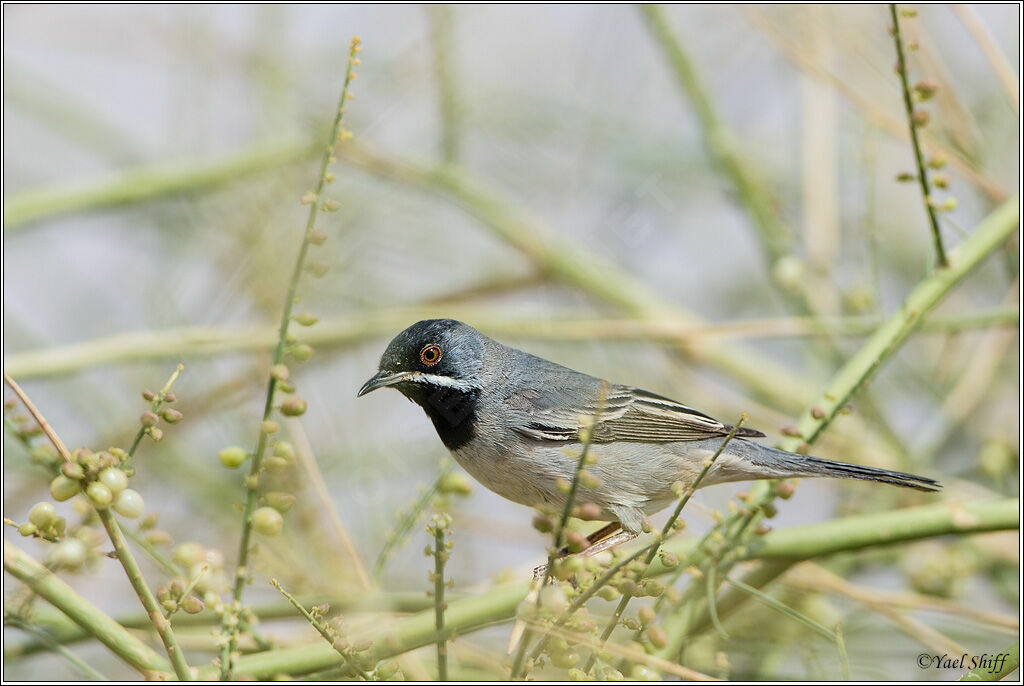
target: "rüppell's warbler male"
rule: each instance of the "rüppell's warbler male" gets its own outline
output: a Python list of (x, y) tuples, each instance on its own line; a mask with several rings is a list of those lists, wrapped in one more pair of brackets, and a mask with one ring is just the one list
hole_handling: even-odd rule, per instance
[[(639, 388), (610, 383), (494, 341), (464, 323), (449, 319), (422, 320), (395, 336), (382, 355), (378, 372), (359, 389), (358, 396), (391, 385), (423, 408), (456, 461), (487, 488), (512, 501), (533, 507), (547, 505), (563, 509), (566, 496), (557, 483), (573, 479), (584, 440), (580, 434), (589, 430), (596, 461), (586, 469), (598, 478), (590, 485), (579, 484), (575, 503), (595, 503), (607, 525), (590, 536), (583, 555), (591, 555), (637, 537), (645, 517), (661, 510), (677, 499), (673, 483), (691, 484), (733, 428), (685, 405)], [(699, 486), (738, 481), (800, 477), (833, 477), (873, 481), (925, 491), (937, 491), (942, 487), (935, 480), (910, 474), (819, 458), (775, 449), (747, 439), (763, 437), (764, 433), (741, 427), (721, 453)]]

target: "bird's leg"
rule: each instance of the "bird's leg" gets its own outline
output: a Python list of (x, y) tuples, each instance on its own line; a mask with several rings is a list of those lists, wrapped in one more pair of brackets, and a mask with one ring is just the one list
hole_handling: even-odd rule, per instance
[(578, 554), (585, 557), (589, 557), (614, 547), (632, 540), (638, 536), (639, 532), (632, 532), (623, 530), (615, 534), (593, 544)]

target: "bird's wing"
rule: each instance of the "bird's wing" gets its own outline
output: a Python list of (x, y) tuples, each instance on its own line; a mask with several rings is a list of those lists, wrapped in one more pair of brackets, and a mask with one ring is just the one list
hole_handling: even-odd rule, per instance
[[(591, 442), (606, 443), (615, 441), (660, 442), (693, 441), (727, 435), (733, 428), (676, 401), (637, 388), (608, 384), (602, 401), (599, 394), (587, 401), (576, 394), (561, 394), (560, 403), (553, 403), (549, 393), (528, 392), (520, 395), (529, 407), (521, 423), (514, 427), (517, 432), (529, 438), (546, 441), (580, 441), (580, 430), (594, 421)], [(743, 437), (763, 437), (763, 433), (754, 430), (741, 428), (736, 435)], [(572, 402), (565, 403), (566, 395), (575, 396)]]

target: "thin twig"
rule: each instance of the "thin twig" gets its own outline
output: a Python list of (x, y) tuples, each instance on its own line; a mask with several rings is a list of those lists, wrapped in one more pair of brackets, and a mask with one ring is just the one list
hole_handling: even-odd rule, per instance
[(70, 453), (59, 437), (44, 417), (16, 382), (5, 371), (3, 377), (5, 382), (19, 398), (28, 410), (63, 460), (67, 463), (73, 462), (72, 458)]
[[(298, 284), (303, 271), (306, 257), (311, 241), (318, 213), (328, 207), (322, 195), (327, 179), (328, 168), (333, 160), (352, 79), (361, 42), (357, 37), (352, 39), (343, 85), (327, 144), (322, 155), (316, 187), (309, 205), (309, 210), (301, 244), (288, 287), (279, 328), (279, 334), (273, 357), (272, 366), (280, 364), (285, 353)], [(243, 515), (239, 549), (233, 583), (232, 603), (225, 611), (221, 631), (229, 636), (221, 653), (221, 679), (227, 679), (230, 675), (237, 635), (236, 630), (230, 630), (230, 618), (235, 614), (241, 612), (243, 596), (248, 577), (247, 565), (252, 531), (252, 517), (257, 498), (254, 480), (259, 475), (267, 445), (267, 434), (261, 429), (253, 456), (249, 478), (246, 482), (247, 494)], [(268, 420), (273, 410), (278, 379), (270, 373), (262, 418), (263, 423)]]
[(937, 265), (944, 269), (949, 264), (942, 238), (923, 155), (918, 135), (918, 125), (915, 121), (915, 113), (904, 51), (904, 46), (900, 30), (898, 6), (894, 3), (889, 5), (892, 22), (892, 32), (897, 54), (897, 69), (901, 82), (903, 98), (917, 170), (917, 175), (930, 225), (936, 253)]
[[(687, 486), (675, 509), (663, 527), (657, 540), (658, 546), (651, 549), (645, 560), (644, 569), (648, 567), (657, 555), (661, 547), (661, 543), (670, 533), (685, 507), (728, 444), (747, 419), (747, 415), (743, 414), (729, 432), (713, 455), (706, 460), (701, 471), (691, 484)], [(611, 617), (602, 632), (600, 640), (602, 645), (606, 642), (618, 624), (628, 604), (632, 598), (632, 594), (624, 591), (620, 600)], [(583, 671), (589, 673), (596, 658), (596, 651), (590, 657)]]
[[(538, 585), (535, 577), (534, 584), (538, 590), (535, 603), (539, 608), (541, 600), (539, 590), (545, 588), (552, 577), (554, 565), (562, 550), (565, 529), (571, 514), (580, 479), (586, 465), (593, 435), (602, 414), (607, 396), (607, 382), (602, 382), (597, 401), (597, 411), (585, 433), (580, 455), (576, 463), (572, 481), (570, 482), (562, 512), (552, 534), (553, 545), (549, 550), (543, 576)], [(521, 639), (510, 673), (510, 680), (514, 681), (519, 678), (530, 639), (533, 631), (528, 627)]]
[(347, 652), (338, 647), (336, 639), (322, 622), (315, 617), (293, 596), (284, 589), (276, 579), (271, 579), (271, 583), (302, 615), (306, 620), (343, 659), (347, 665), (366, 681), (372, 680), (371, 675), (359, 667)]
[(108, 681), (111, 680), (58, 642), (43, 629), (18, 617), (10, 616), (4, 616), (4, 624), (15, 627), (32, 635), (49, 650), (63, 658), (88, 679), (94, 681)]
[[(154, 414), (161, 408), (167, 395), (184, 368), (184, 364), (178, 364), (175, 370), (160, 391), (154, 398), (151, 404), (151, 410)], [(126, 462), (132, 459), (143, 437), (151, 430), (145, 426), (141, 426), (137, 432), (128, 451), (128, 458)]]

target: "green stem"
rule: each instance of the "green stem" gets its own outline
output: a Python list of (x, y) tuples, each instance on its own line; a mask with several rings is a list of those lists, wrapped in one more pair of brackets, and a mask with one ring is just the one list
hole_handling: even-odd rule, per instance
[[(551, 579), (554, 565), (560, 554), (564, 544), (564, 532), (570, 516), (582, 473), (586, 464), (594, 429), (600, 420), (607, 394), (607, 385), (603, 383), (597, 401), (598, 412), (591, 419), (592, 423), (586, 432), (579, 458), (578, 458), (560, 518), (552, 534), (553, 546), (549, 549), (543, 577), (540, 581), (535, 606), (540, 607), (540, 590), (544, 589)], [(530, 639), (533, 632), (531, 627), (527, 627), (520, 641), (510, 673), (510, 680), (514, 681), (519, 678)]]
[[(985, 502), (962, 505), (939, 505), (902, 509), (878, 514), (849, 517), (822, 524), (807, 525), (771, 532), (760, 539), (760, 546), (747, 549), (745, 559), (769, 558), (796, 555), (814, 557), (881, 545), (888, 545), (946, 535), (963, 535), (998, 530), (1012, 530), (1019, 527), (1019, 503), (1015, 498), (997, 502)], [(528, 592), (530, 583), (524, 582), (495, 588), (481, 594), (452, 601), (445, 612), (446, 631), (461, 635), (514, 618), (518, 606)], [(300, 675), (338, 665), (338, 656), (330, 647), (317, 644), (275, 650), (244, 656), (237, 661), (236, 672), (259, 678), (267, 678), (278, 673)], [(374, 641), (374, 658), (381, 660), (436, 642), (435, 614), (432, 608), (371, 632), (368, 638)], [(665, 549), (678, 555), (682, 559), (693, 552), (696, 544), (682, 541), (666, 544)], [(647, 571), (648, 576), (665, 574), (668, 570), (656, 559)], [(785, 557), (769, 564), (789, 565), (796, 558)], [(816, 545), (806, 546), (797, 544), (803, 537), (814, 540)], [(213, 667), (201, 670), (201, 677), (213, 674)], [(725, 615), (724, 598), (718, 602), (718, 610)], [(756, 587), (761, 585), (748, 577), (743, 582)], [(837, 532), (842, 532), (839, 541), (835, 540)]]
[(434, 534), (434, 549), (433, 553), (435, 565), (434, 578), (434, 593), (435, 627), (437, 636), (436, 645), (438, 676), (439, 681), (448, 681), (446, 636), (444, 631), (445, 625), (445, 603), (444, 596), (445, 592), (444, 569), (445, 538), (443, 526), (436, 526)]
[[(657, 541), (658, 545), (652, 547), (644, 562), (644, 569), (648, 569), (661, 548), (661, 542), (665, 540), (672, 530), (681, 513), (703, 481), (727, 445), (734, 437), (747, 418), (745, 413), (731, 429), (711, 458), (706, 461), (701, 471), (690, 485), (689, 484), (672, 514), (666, 522)], [(633, 597), (631, 593), (623, 592), (622, 596), (612, 615), (601, 634), (600, 643), (606, 642), (618, 624), (628, 604)], [(583, 671), (589, 673), (594, 664), (598, 651), (595, 650), (591, 655)]]
[[(335, 156), (335, 146), (338, 140), (358, 50), (358, 39), (352, 39), (341, 95), (336, 110), (328, 142), (323, 151), (313, 200), (309, 205), (309, 210), (301, 244), (288, 287), (279, 328), (278, 338), (271, 365), (277, 365), (282, 361), (288, 340), (288, 333), (298, 285), (303, 269), (317, 215), (323, 206), (322, 192), (327, 182), (327, 170)], [(252, 529), (252, 516), (257, 500), (255, 481), (258, 477), (267, 445), (267, 434), (261, 429), (253, 456), (249, 478), (246, 482), (247, 494), (243, 512), (242, 526), (230, 608), (225, 609), (221, 632), (229, 635), (221, 654), (221, 678), (226, 680), (230, 677), (232, 660), (237, 642), (237, 630), (228, 631), (231, 616), (241, 611), (243, 595), (248, 578), (248, 559)], [(267, 421), (273, 410), (277, 379), (271, 374), (268, 381), (262, 421)]]
[(153, 624), (164, 646), (178, 679), (182, 681), (192, 680), (192, 676), (184, 655), (178, 644), (170, 623), (164, 615), (151, 591), (146, 583), (112, 512), (106, 508), (97, 508), (96, 511), (113, 545), (119, 560), (131, 584)]
[[(558, 311), (543, 319), (527, 319), (495, 311), (493, 307), (457, 305), (444, 308), (455, 318), (470, 322), (488, 335), (540, 340), (572, 341), (596, 339), (663, 342), (681, 345), (706, 340), (783, 338), (825, 335), (858, 337), (871, 335), (881, 322), (876, 316), (790, 317), (740, 320), (711, 323), (693, 323), (664, 318), (655, 320), (582, 318)], [(192, 357), (242, 352), (273, 351), (279, 331), (269, 326), (189, 326), (121, 333), (80, 342), (12, 353), (4, 359), (4, 367), (12, 376), (24, 379), (59, 375), (103, 365), (163, 359), (175, 354)], [(296, 336), (297, 342), (318, 346), (346, 346), (387, 335), (407, 324), (437, 314), (437, 306), (378, 310), (339, 318), (327, 318)], [(919, 333), (939, 334), (998, 326), (1017, 327), (1020, 311), (1015, 307), (995, 307), (964, 314), (930, 316), (921, 323)]]
[(1020, 649), (1019, 639), (1005, 649), (1000, 651), (998, 655), (1006, 655), (1006, 659), (997, 666), (995, 665), (991, 669), (980, 666), (963, 675), (959, 681), (1000, 681), (1004, 678), (1009, 675), (1019, 667)]
[(30, 556), (4, 540), (4, 569), (42, 598), (61, 611), (84, 631), (98, 640), (116, 655), (145, 676), (153, 678), (168, 674), (170, 666), (167, 661), (98, 608), (80, 595), (62, 580)]
[(54, 639), (43, 629), (16, 617), (5, 616), (3, 624), (15, 627), (34, 636), (47, 649), (63, 658), (90, 681), (109, 681), (109, 678), (105, 676)]
[[(155, 413), (159, 411), (167, 395), (184, 368), (183, 364), (178, 364), (175, 370), (169, 378), (165, 385), (155, 397), (151, 404), (151, 411)], [(143, 437), (148, 433), (149, 429), (142, 425), (137, 432), (128, 451), (128, 457), (126, 463), (133, 458)]]
[(910, 131), (910, 136), (917, 169), (917, 175), (934, 242), (938, 267), (945, 268), (949, 263), (943, 243), (935, 207), (918, 134), (918, 126), (914, 120), (915, 111), (908, 76), (903, 42), (901, 37), (898, 6), (894, 3), (889, 6), (892, 23), (892, 32), (897, 54), (897, 68), (902, 88), (903, 100)]
[(331, 649), (343, 658), (347, 665), (365, 680), (371, 680), (371, 674), (361, 669), (346, 651), (336, 647), (336, 639), (322, 622), (314, 616), (296, 599), (282, 587), (276, 579), (271, 579), (271, 583), (291, 604), (321, 636), (331, 647)]
[(39, 188), (19, 192), (5, 198), (3, 214), (3, 230), (5, 234), (35, 222), (66, 214), (134, 204), (172, 195), (210, 190), (250, 175), (306, 159), (313, 152), (309, 143), (289, 143), (261, 144), (243, 152), (216, 160), (182, 165), (139, 167), (122, 171), (118, 176), (98, 181), (81, 182), (71, 185)]

